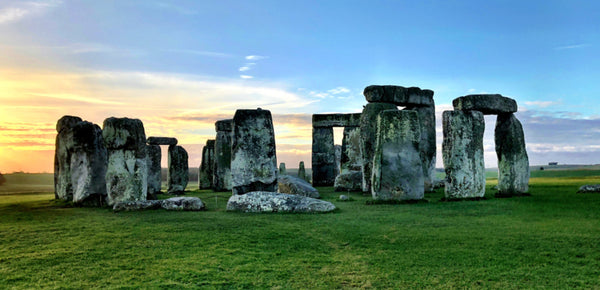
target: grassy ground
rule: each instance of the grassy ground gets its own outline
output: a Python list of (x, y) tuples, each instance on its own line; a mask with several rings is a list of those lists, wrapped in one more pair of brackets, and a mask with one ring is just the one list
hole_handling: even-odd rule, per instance
[(507, 288), (600, 288), (600, 194), (576, 194), (577, 187), (587, 183), (600, 183), (600, 174), (590, 172), (586, 174), (563, 172), (560, 177), (535, 176), (531, 181), (531, 197), (493, 199), (495, 180), (488, 180), (487, 201), (440, 202), (444, 191), (426, 194), (427, 203), (395, 205), (365, 205), (369, 198), (359, 193), (350, 193), (352, 201), (340, 203), (331, 188), (319, 188), (324, 199), (335, 203), (340, 209), (331, 214), (246, 214), (224, 212), (229, 192), (193, 191), (188, 194), (201, 197), (208, 206), (207, 212), (179, 212), (155, 211), (114, 213), (108, 209), (74, 208), (53, 200), (53, 193), (17, 194), (3, 193), (0, 199), (0, 288), (178, 287), (241, 288)]

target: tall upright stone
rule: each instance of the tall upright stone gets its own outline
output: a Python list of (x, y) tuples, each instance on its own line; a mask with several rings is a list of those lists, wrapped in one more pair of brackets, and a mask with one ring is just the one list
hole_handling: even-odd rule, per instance
[(341, 166), (342, 150), (342, 146), (340, 145), (334, 145), (335, 155), (335, 174), (333, 174), (337, 177), (340, 174), (341, 170)]
[(522, 126), (519, 120), (512, 114), (499, 114), (497, 118), (495, 130), (495, 144), (498, 161), (498, 194), (503, 196), (520, 195), (528, 192), (528, 184), (530, 176), (528, 154), (527, 156), (524, 133)]
[(345, 173), (351, 171), (361, 171), (360, 141), (360, 131), (359, 127), (344, 127), (343, 134), (342, 145), (341, 158), (340, 163), (341, 173)]
[(67, 201), (71, 201), (73, 197), (73, 187), (71, 175), (71, 158), (73, 143), (73, 136), (72, 127), (83, 120), (81, 118), (74, 116), (64, 116), (57, 121), (56, 129), (58, 134), (57, 134), (55, 146), (54, 178), (55, 196), (56, 199), (61, 199)]
[(208, 189), (213, 188), (213, 181), (215, 162), (215, 140), (207, 140), (202, 152), (202, 159), (201, 164), (199, 170), (199, 176), (198, 181), (199, 189)]
[(216, 133), (215, 148), (215, 162), (213, 182), (214, 188), (217, 191), (232, 190), (231, 175), (231, 160), (233, 119), (219, 120), (215, 124)]
[(160, 193), (162, 185), (161, 166), (161, 159), (162, 155), (160, 145), (148, 145), (146, 146), (148, 161), (147, 159), (148, 175), (147, 181), (148, 187), (147, 199), (156, 199), (156, 195)]
[(485, 123), (483, 113), (476, 111), (445, 111), (443, 114), (443, 135), (444, 137), (442, 146), (444, 167), (446, 172), (445, 197), (449, 199), (470, 198), (483, 197), (485, 193), (485, 173), (483, 149), (483, 136), (485, 127)]
[(234, 195), (240, 195), (254, 191), (262, 191), (277, 192), (277, 166), (275, 141), (271, 111), (259, 109), (255, 110), (237, 110), (234, 116), (233, 123), (233, 138), (231, 156), (232, 190)]
[(299, 164), (298, 174), (298, 178), (302, 179), (303, 180), (307, 180), (306, 172), (305, 168), (304, 161), (300, 161)]
[(390, 110), (381, 112), (377, 119), (377, 137), (373, 162), (372, 183), (372, 197), (376, 200), (418, 200), (424, 198), (424, 184), (422, 164), (419, 152), (419, 143), (421, 139), (421, 128), (417, 112), (407, 111)]
[(389, 110), (397, 110), (397, 106), (390, 103), (369, 103), (364, 107), (360, 121), (360, 151), (362, 158), (361, 166), (363, 174), (363, 179), (362, 188), (363, 192), (371, 192), (371, 183), (372, 167), (375, 148), (377, 125), (377, 117), (382, 111)]
[[(416, 112), (418, 116), (421, 129), (421, 140), (419, 143), (419, 152), (423, 166), (424, 184), (425, 191), (432, 191), (434, 183), (435, 177), (436, 151), (436, 131), (435, 108), (433, 104), (432, 106), (420, 107), (406, 107), (406, 110), (410, 110)], [(435, 101), (431, 100), (432, 104)]]
[(336, 165), (334, 138), (332, 127), (313, 127), (312, 144), (312, 176), (313, 186), (329, 186), (334, 185)]
[(118, 118), (112, 117), (104, 120), (102, 134), (105, 145), (108, 151), (108, 167), (106, 175), (107, 201), (108, 205), (111, 206), (118, 202), (143, 200), (147, 200), (147, 182), (148, 174), (146, 150), (146, 138), (143, 124), (140, 119)]
[(279, 166), (279, 175), (287, 175), (287, 171), (285, 163), (281, 162)]
[(168, 151), (168, 172), (167, 185), (169, 194), (174, 194), (179, 195), (184, 194), (185, 189), (187, 186), (189, 179), (189, 172), (188, 155), (186, 151), (183, 147), (176, 145), (170, 145)]

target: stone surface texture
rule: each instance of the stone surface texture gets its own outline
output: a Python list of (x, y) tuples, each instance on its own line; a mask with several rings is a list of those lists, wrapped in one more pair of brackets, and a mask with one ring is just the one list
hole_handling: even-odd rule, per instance
[(279, 168), (279, 175), (287, 175), (287, 172), (285, 163), (281, 162), (283, 163), (280, 163)]
[(377, 139), (373, 161), (372, 184), (372, 196), (374, 200), (418, 200), (424, 198), (424, 182), (421, 158), (419, 152), (419, 143), (421, 139), (421, 128), (417, 113), (413, 111), (388, 110), (380, 113), (377, 122)]
[(515, 100), (510, 98), (504, 97), (499, 94), (480, 94), (478, 95), (469, 95), (460, 97), (453, 100), (453, 105), (455, 110), (463, 110), (467, 111), (474, 110), (479, 111), (486, 115), (491, 114), (504, 114), (517, 112), (518, 108)]
[(336, 163), (335, 162), (335, 149), (333, 135), (333, 127), (320, 127), (318, 128), (313, 128), (312, 143), (312, 180), (314, 186), (329, 186), (333, 185), (335, 178)]
[(590, 185), (585, 185), (581, 186), (577, 192), (578, 193), (600, 193), (600, 184), (588, 184)]
[(168, 199), (162, 200), (161, 205), (162, 208), (167, 210), (174, 211), (200, 211), (205, 210), (205, 205), (200, 198), (196, 197), (173, 197)]
[(227, 211), (238, 211), (250, 213), (271, 212), (313, 213), (319, 213), (330, 212), (336, 209), (335, 205), (326, 201), (298, 195), (259, 191), (257, 192), (249, 192), (243, 195), (233, 195), (229, 200), (227, 204)]
[(361, 171), (360, 139), (360, 129), (357, 127), (344, 127), (342, 143), (340, 163), (341, 173), (352, 171)]
[(312, 114), (312, 126), (316, 128), (321, 127), (356, 127), (360, 126), (360, 122), (361, 114), (359, 113), (355, 113), (351, 114)]
[(266, 191), (277, 192), (277, 172), (276, 148), (271, 111), (259, 109), (255, 110), (237, 110), (234, 116), (231, 158), (232, 190), (234, 195), (241, 195), (253, 191)]
[(314, 198), (320, 198), (320, 194), (311, 184), (304, 180), (288, 175), (278, 175), (278, 193), (294, 194)]
[(183, 194), (186, 188), (189, 181), (189, 173), (188, 154), (186, 150), (182, 147), (177, 145), (170, 145), (168, 151), (168, 169), (167, 184), (168, 190), (166, 191), (170, 194), (174, 194), (178, 195)]
[(334, 176), (336, 177), (340, 174), (341, 170), (341, 164), (342, 150), (342, 146), (340, 145), (334, 145), (335, 155), (335, 167)]
[(361, 116), (360, 127), (360, 143), (361, 165), (363, 176), (362, 188), (363, 192), (371, 192), (371, 180), (373, 159), (374, 155), (377, 130), (377, 117), (380, 112), (387, 110), (397, 110), (397, 106), (390, 103), (369, 103), (364, 108)]
[(362, 191), (362, 179), (363, 181), (362, 171), (346, 171), (337, 176), (335, 180), (334, 187), (335, 191)]
[(208, 189), (213, 188), (213, 180), (215, 164), (215, 140), (207, 140), (206, 144), (203, 148), (202, 153), (202, 159), (201, 164), (199, 170), (198, 183), (199, 189)]
[(528, 192), (528, 185), (530, 176), (528, 155), (526, 149), (525, 137), (521, 123), (513, 114), (500, 114), (497, 118), (495, 130), (495, 142), (496, 152), (498, 159), (498, 195), (520, 195)]
[(81, 118), (74, 116), (64, 116), (57, 121), (56, 129), (58, 133), (56, 137), (55, 144), (54, 171), (54, 178), (55, 198), (70, 201), (72, 200), (73, 194), (70, 165), (72, 141), (72, 132), (71, 128), (76, 124), (83, 121)]
[(139, 200), (137, 201), (126, 201), (118, 202), (113, 205), (113, 211), (117, 212), (124, 211), (134, 211), (149, 210), (153, 210), (161, 208), (162, 200)]
[(417, 87), (410, 87), (408, 88), (400, 86), (390, 85), (372, 85), (365, 88), (363, 92), (366, 99), (369, 103), (389, 103), (398, 106), (434, 106), (433, 99), (433, 91), (424, 89), (424, 90)]
[(147, 139), (147, 143), (150, 145), (177, 145), (178, 141), (176, 138), (170, 137), (148, 137)]
[(416, 107), (408, 107), (404, 110), (410, 110), (416, 112), (418, 117), (421, 128), (421, 139), (419, 143), (419, 152), (423, 166), (424, 186), (426, 192), (433, 190), (433, 182), (435, 178), (436, 150), (436, 131), (435, 106), (418, 106)]
[(445, 195), (446, 199), (476, 198), (485, 196), (485, 173), (483, 149), (483, 135), (485, 127), (485, 123), (483, 113), (476, 111), (445, 111), (443, 114), (443, 135), (444, 137), (442, 147), (444, 167), (446, 172)]
[(116, 202), (143, 200), (147, 200), (147, 181), (148, 173), (146, 151), (146, 139), (143, 124), (139, 119), (119, 118), (110, 117), (104, 120), (102, 135), (108, 151), (108, 167), (106, 175), (107, 201), (108, 205), (113, 206)]
[(148, 173), (147, 182), (148, 186), (147, 199), (156, 199), (156, 195), (160, 193), (162, 185), (161, 166), (161, 159), (162, 155), (160, 145), (147, 145), (146, 149), (147, 153), (147, 161)]
[(213, 184), (215, 191), (223, 191), (232, 189), (231, 178), (231, 155), (232, 133), (232, 119), (228, 119), (217, 121), (215, 124), (216, 131), (215, 148), (215, 162), (214, 169)]

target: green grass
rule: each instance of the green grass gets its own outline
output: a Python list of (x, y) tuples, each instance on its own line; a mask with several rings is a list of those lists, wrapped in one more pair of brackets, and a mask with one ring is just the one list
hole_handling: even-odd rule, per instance
[(365, 205), (370, 198), (359, 193), (350, 193), (351, 201), (341, 202), (331, 188), (318, 188), (324, 200), (334, 202), (340, 209), (330, 214), (247, 214), (226, 212), (224, 208), (230, 192), (193, 191), (188, 194), (201, 197), (207, 205), (207, 212), (180, 212), (154, 211), (113, 213), (110, 209), (75, 208), (53, 200), (53, 193), (19, 194), (2, 194), (0, 201), (0, 288), (79, 288), (162, 287), (253, 288), (419, 288), (600, 288), (600, 194), (575, 194), (579, 186), (588, 183), (600, 183), (600, 175), (584, 176), (564, 172), (562, 177), (534, 177), (531, 181), (531, 196), (505, 199), (494, 199), (492, 187), (497, 180), (488, 180), (487, 201), (441, 202), (443, 190), (425, 195), (429, 203)]

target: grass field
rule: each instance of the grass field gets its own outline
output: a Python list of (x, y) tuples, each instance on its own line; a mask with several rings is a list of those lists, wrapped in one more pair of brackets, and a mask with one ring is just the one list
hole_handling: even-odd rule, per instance
[(0, 288), (90, 288), (147, 287), (267, 288), (555, 288), (600, 288), (600, 194), (575, 194), (581, 184), (600, 183), (600, 171), (565, 171), (532, 173), (530, 197), (495, 199), (492, 188), (497, 180), (488, 179), (486, 201), (441, 202), (443, 190), (425, 195), (428, 203), (394, 205), (365, 205), (369, 197), (351, 192), (352, 201), (340, 202), (332, 188), (319, 188), (323, 199), (334, 202), (340, 209), (330, 214), (248, 214), (226, 212), (224, 208), (230, 192), (192, 191), (189, 195), (201, 197), (207, 204), (207, 212), (179, 212), (155, 211), (114, 213), (109, 209), (75, 208), (53, 200), (53, 192), (2, 191), (0, 198)]

